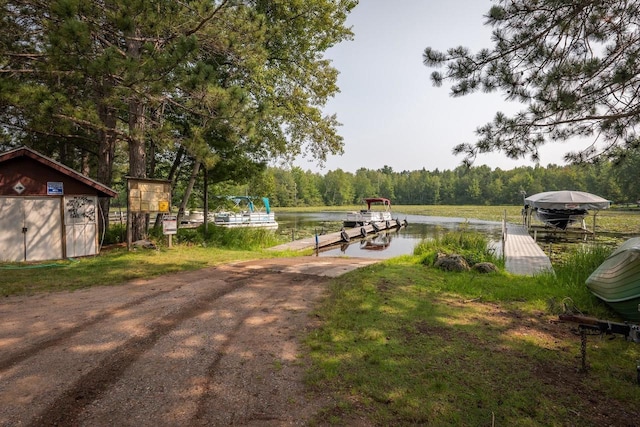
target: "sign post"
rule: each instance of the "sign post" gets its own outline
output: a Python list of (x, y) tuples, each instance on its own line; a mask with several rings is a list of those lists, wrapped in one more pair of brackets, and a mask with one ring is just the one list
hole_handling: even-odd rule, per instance
[(172, 235), (177, 234), (177, 217), (174, 215), (164, 215), (162, 222), (163, 230), (163, 234), (168, 236), (168, 247), (171, 248), (172, 246)]

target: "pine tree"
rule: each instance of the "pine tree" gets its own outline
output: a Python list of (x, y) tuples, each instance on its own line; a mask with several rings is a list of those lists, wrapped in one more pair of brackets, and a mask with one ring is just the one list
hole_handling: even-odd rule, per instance
[(474, 144), (459, 144), (453, 152), (465, 154), (465, 162), (470, 163), (478, 153), (501, 151), (511, 158), (530, 156), (534, 161), (539, 158), (538, 148), (543, 144), (578, 137), (589, 138), (593, 143), (580, 152), (566, 154), (566, 159), (579, 162), (597, 159), (616, 153), (615, 147), (632, 148), (639, 146), (637, 131), (640, 117), (640, 50), (639, 3), (634, 1), (602, 0), (560, 1), (556, 0), (499, 0), (486, 15), (486, 24), (493, 27), (492, 48), (473, 53), (463, 46), (440, 52), (427, 47), (422, 58), (429, 68), (444, 66), (445, 70), (432, 72), (432, 82), (439, 86), (445, 81), (452, 81), (452, 96), (462, 96), (479, 91), (504, 93), (507, 100), (521, 102), (526, 108), (512, 117), (498, 112), (493, 121), (478, 129), (478, 141)]

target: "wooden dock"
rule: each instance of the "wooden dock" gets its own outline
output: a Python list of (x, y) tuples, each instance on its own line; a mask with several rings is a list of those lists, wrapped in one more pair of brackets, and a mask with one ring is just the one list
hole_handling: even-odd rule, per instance
[(284, 251), (288, 250), (295, 251), (300, 251), (310, 249), (320, 249), (337, 244), (349, 242), (350, 240), (358, 238), (363, 238), (370, 234), (374, 234), (380, 231), (394, 229), (406, 226), (406, 221), (401, 221), (397, 219), (389, 221), (373, 223), (365, 226), (350, 228), (346, 228), (337, 232), (319, 235), (303, 239), (297, 240), (269, 248), (269, 250), (280, 251)]
[(549, 258), (530, 235), (525, 227), (521, 225), (507, 224), (503, 249), (505, 260), (505, 269), (512, 274), (521, 275), (533, 275), (549, 271), (553, 271), (551, 263)]

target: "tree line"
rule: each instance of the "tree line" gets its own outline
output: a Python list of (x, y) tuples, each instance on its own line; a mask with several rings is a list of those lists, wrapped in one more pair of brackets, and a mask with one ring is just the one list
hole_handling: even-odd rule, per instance
[[(619, 162), (605, 161), (594, 164), (572, 165), (525, 166), (507, 170), (485, 166), (460, 166), (452, 170), (421, 170), (397, 172), (387, 166), (377, 170), (362, 168), (353, 173), (338, 169), (320, 173), (296, 167), (291, 168), (269, 167), (245, 182), (230, 181), (218, 183), (208, 186), (209, 209), (217, 209), (216, 196), (244, 195), (269, 197), (272, 206), (283, 207), (328, 206), (361, 205), (364, 197), (387, 197), (395, 204), (406, 205), (521, 205), (525, 196), (547, 191), (573, 190), (590, 192), (617, 203), (635, 203), (640, 197), (640, 182), (633, 177), (640, 166), (640, 154)], [(203, 209), (205, 175), (201, 174), (196, 181), (187, 208), (192, 209)], [(173, 192), (174, 204), (181, 202), (190, 171), (187, 166), (177, 182)]]

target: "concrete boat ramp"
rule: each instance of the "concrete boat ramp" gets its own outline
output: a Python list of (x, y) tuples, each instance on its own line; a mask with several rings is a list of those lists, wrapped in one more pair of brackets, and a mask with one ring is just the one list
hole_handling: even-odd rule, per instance
[[(506, 223), (503, 234), (503, 254), (505, 258), (505, 269), (510, 273), (517, 275), (534, 275), (546, 272), (553, 271), (551, 263), (549, 258), (529, 234), (524, 226)], [(358, 238), (364, 238), (369, 234), (373, 234), (386, 229), (393, 229), (407, 225), (404, 221), (395, 220), (388, 223), (379, 223), (353, 228), (344, 229), (340, 231), (298, 240), (290, 242), (270, 248), (275, 251), (299, 251), (311, 249), (320, 249)]]

